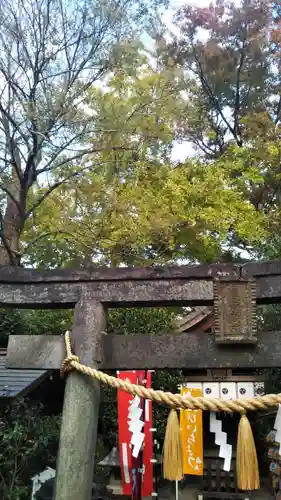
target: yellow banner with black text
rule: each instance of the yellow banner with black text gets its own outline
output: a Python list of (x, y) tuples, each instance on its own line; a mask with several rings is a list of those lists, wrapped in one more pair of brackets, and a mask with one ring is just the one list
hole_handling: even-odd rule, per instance
[[(201, 410), (190, 410), (180, 409), (180, 424), (183, 453), (183, 464), (184, 474), (203, 476), (203, 419)], [(181, 389), (181, 395), (188, 396), (198, 397), (202, 396), (202, 389), (193, 387), (183, 386)]]

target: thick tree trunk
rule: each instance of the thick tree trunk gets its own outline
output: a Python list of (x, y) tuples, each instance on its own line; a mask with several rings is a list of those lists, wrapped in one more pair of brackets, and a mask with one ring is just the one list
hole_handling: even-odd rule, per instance
[[(3, 217), (2, 224), (0, 251), (0, 265), (13, 265), (15, 266), (20, 264), (20, 238), (24, 223), (23, 217), (23, 213), (20, 212), (19, 207), (21, 203), (21, 187), (16, 172), (14, 172), (10, 183), (8, 189), (14, 199), (7, 195), (7, 203), (5, 213)], [(16, 204), (14, 200), (16, 200)]]

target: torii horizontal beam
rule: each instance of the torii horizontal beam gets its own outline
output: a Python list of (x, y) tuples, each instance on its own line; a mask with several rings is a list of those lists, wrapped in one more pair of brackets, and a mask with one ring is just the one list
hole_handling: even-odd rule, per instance
[(41, 271), (9, 267), (0, 267), (0, 306), (43, 308), (74, 307), (82, 292), (110, 307), (162, 306), (173, 305), (212, 305), (214, 297), (213, 290), (213, 281), (220, 279), (232, 281), (242, 281), (253, 277), (256, 282), (256, 292), (257, 304), (281, 302), (281, 261), (265, 263), (251, 263), (244, 265), (228, 264), (204, 265), (200, 266), (127, 268), (112, 269), (108, 268), (93, 268), (88, 270), (74, 271), (69, 270)]
[[(210, 368), (254, 369), (279, 367), (281, 356), (281, 332), (257, 332), (258, 343), (253, 346), (241, 344), (221, 346), (217, 344), (214, 335), (199, 331), (193, 333), (154, 335), (125, 335), (103, 334), (100, 338), (98, 367), (105, 370), (112, 369), (116, 370), (129, 369), (153, 369), (178, 368), (194, 370)], [(51, 369), (59, 369), (65, 356), (65, 347), (64, 338), (60, 336), (44, 335), (10, 335), (9, 340), (9, 346), (6, 363), (6, 368)]]
[(209, 264), (186, 266), (158, 266), (134, 267), (112, 268), (103, 266), (99, 267), (94, 266), (86, 269), (78, 270), (65, 269), (47, 270), (42, 271), (34, 269), (30, 269), (8, 266), (0, 266), (0, 282), (16, 283), (31, 283), (40, 282), (109, 281), (139, 280), (178, 279), (210, 279), (218, 277), (245, 278), (250, 276), (257, 277), (263, 277), (277, 275), (281, 276), (281, 260), (279, 261), (253, 262), (243, 264), (231, 263)]

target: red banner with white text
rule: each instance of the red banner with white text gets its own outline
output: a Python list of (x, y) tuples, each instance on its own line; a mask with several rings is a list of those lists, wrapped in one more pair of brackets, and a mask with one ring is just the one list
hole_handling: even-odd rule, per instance
[[(136, 470), (135, 472), (136, 460), (133, 456), (133, 446), (131, 443), (133, 431), (129, 430), (129, 427), (136, 429), (134, 425), (130, 423), (132, 418), (130, 409), (133, 403), (134, 397), (124, 391), (118, 390), (118, 438), (123, 491), (123, 495), (131, 495), (135, 492)], [(153, 489), (153, 462), (152, 464), (153, 450), (152, 417), (152, 401), (141, 400), (139, 406), (142, 410), (137, 410), (140, 419), (144, 423), (141, 433), (137, 429), (135, 434), (144, 434), (142, 449), (139, 456), (140, 462), (140, 467), (143, 472), (141, 484), (141, 496), (151, 496)], [(137, 384), (142, 384), (149, 388), (151, 387), (151, 372), (147, 372), (139, 370), (132, 371), (122, 371), (116, 375), (123, 380), (128, 380), (132, 383)], [(136, 443), (139, 438), (136, 437)], [(137, 421), (137, 428), (139, 426)]]

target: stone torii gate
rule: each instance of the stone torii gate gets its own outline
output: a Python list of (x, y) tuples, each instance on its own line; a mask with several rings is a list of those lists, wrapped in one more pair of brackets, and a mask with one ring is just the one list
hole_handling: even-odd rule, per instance
[[(189, 267), (104, 268), (76, 271), (65, 270), (43, 271), (4, 267), (0, 267), (0, 307), (43, 308), (75, 308), (74, 323), (71, 335), (74, 351), (83, 364), (101, 369), (164, 369), (179, 368), (192, 370), (228, 368), (251, 369), (279, 367), (281, 358), (281, 332), (256, 332), (256, 304), (281, 302), (281, 261), (264, 263), (208, 265)], [(67, 377), (64, 401), (57, 471), (56, 500), (90, 500), (93, 473), (100, 391), (99, 382), (72, 371)], [(173, 305), (214, 305), (215, 330), (211, 335), (194, 332), (175, 335), (135, 335), (123, 336), (106, 334), (106, 310), (110, 307), (172, 306)], [(7, 359), (7, 368), (59, 369), (65, 356), (65, 345), (62, 336), (10, 336)]]

